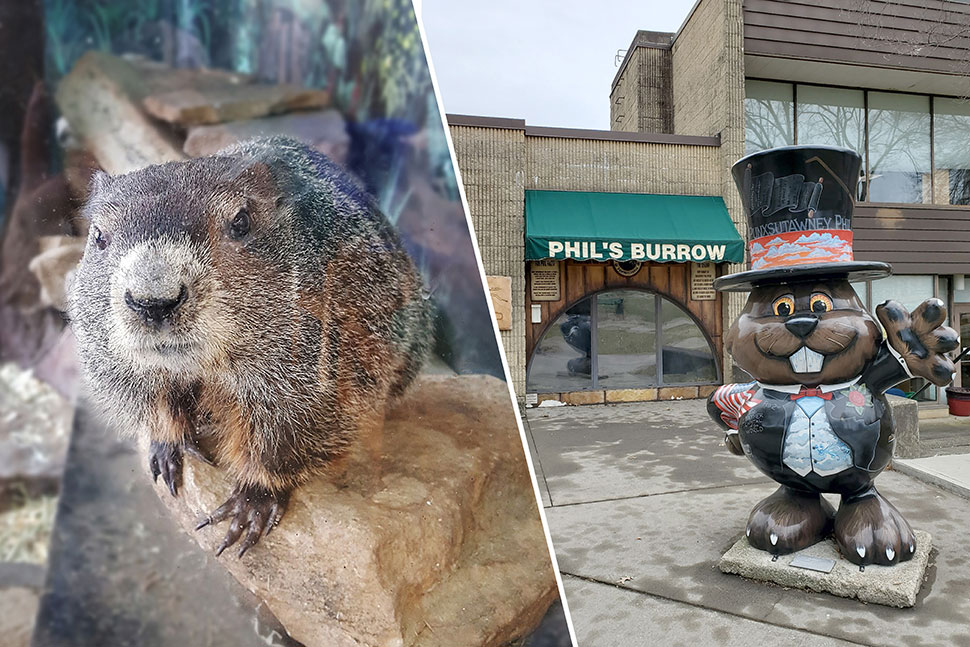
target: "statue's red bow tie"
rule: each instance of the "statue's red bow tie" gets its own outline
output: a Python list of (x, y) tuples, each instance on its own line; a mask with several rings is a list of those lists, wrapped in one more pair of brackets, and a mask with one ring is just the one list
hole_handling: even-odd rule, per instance
[(810, 388), (802, 387), (800, 391), (796, 394), (791, 394), (790, 396), (791, 400), (796, 400), (802, 397), (818, 397), (827, 400), (832, 400), (832, 393), (823, 393), (820, 388)]

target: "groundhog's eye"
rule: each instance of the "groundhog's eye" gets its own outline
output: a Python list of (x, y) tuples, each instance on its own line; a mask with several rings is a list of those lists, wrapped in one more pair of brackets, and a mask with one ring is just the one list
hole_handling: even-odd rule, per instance
[(813, 313), (825, 313), (833, 309), (833, 303), (830, 297), (823, 293), (815, 293), (811, 295), (810, 302), (810, 308)]
[(239, 210), (234, 218), (231, 222), (229, 228), (230, 237), (237, 240), (240, 239), (249, 233), (251, 226), (251, 222), (249, 212), (244, 208)]
[(786, 316), (791, 315), (794, 311), (794, 299), (792, 295), (784, 295), (775, 299), (772, 305), (773, 314), (780, 316)]
[(110, 241), (110, 237), (102, 232), (96, 225), (93, 229), (93, 239), (96, 246), (99, 250), (104, 250), (109, 245)]

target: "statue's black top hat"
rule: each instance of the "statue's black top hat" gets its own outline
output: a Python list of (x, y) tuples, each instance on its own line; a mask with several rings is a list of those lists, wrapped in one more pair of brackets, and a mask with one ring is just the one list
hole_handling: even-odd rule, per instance
[(732, 170), (749, 223), (749, 248), (750, 270), (721, 277), (715, 280), (715, 288), (724, 291), (742, 291), (764, 284), (831, 278), (858, 280), (882, 278), (891, 274), (891, 266), (881, 262), (860, 262), (853, 259), (851, 222), (855, 189), (858, 182), (861, 157), (850, 149), (815, 146), (790, 146), (766, 150), (749, 155), (736, 162)]

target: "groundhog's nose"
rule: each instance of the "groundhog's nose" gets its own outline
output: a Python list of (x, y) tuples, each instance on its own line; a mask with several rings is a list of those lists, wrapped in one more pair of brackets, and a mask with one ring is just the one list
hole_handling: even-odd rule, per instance
[(786, 328), (795, 335), (800, 338), (804, 339), (815, 329), (818, 324), (819, 320), (816, 316), (799, 316), (788, 319), (785, 323)]
[(170, 318), (187, 297), (187, 288), (182, 284), (178, 295), (175, 299), (163, 298), (138, 298), (133, 296), (130, 290), (125, 292), (125, 302), (130, 309), (140, 316), (145, 323), (159, 323)]

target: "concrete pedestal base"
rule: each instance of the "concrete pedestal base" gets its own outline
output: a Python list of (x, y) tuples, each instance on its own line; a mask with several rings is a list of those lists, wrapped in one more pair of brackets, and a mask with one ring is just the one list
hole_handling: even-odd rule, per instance
[[(911, 560), (889, 567), (870, 565), (863, 570), (840, 556), (833, 540), (829, 539), (796, 553), (780, 556), (775, 562), (769, 553), (751, 547), (745, 536), (734, 544), (719, 561), (718, 566), (722, 572), (737, 574), (747, 578), (774, 583), (782, 586), (828, 593), (845, 598), (855, 598), (861, 601), (895, 607), (912, 607), (923, 583), (932, 542), (930, 534), (916, 529), (917, 551)], [(833, 560), (835, 564), (830, 573), (826, 573), (790, 566), (793, 559), (800, 555)]]

